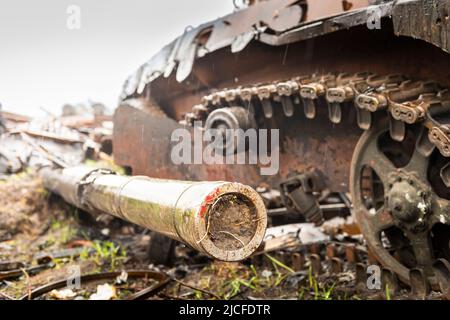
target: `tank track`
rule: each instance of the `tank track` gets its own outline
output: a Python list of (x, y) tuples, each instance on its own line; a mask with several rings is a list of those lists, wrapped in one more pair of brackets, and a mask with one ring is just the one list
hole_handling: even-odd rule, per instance
[(271, 118), (280, 108), (286, 117), (292, 117), (296, 108), (302, 108), (306, 119), (315, 119), (317, 112), (317, 108), (325, 105), (328, 109), (328, 116), (331, 122), (337, 124), (341, 122), (344, 114), (351, 107), (356, 108), (357, 122), (359, 127), (364, 130), (371, 129), (374, 113), (387, 112), (390, 119), (390, 133), (392, 138), (397, 141), (402, 141), (405, 134), (405, 124), (422, 123), (428, 130), (428, 137), (421, 137), (421, 143), (420, 147), (424, 153), (430, 153), (435, 146), (444, 157), (450, 157), (450, 116), (450, 91), (431, 81), (413, 81), (400, 74), (378, 75), (366, 72), (352, 74), (345, 73), (303, 76), (288, 80), (227, 89), (217, 91), (203, 97), (201, 104), (195, 105), (180, 123), (184, 125), (193, 125), (195, 120), (204, 122), (209, 114), (216, 109), (224, 107), (243, 106), (255, 114), (260, 107), (265, 118)]

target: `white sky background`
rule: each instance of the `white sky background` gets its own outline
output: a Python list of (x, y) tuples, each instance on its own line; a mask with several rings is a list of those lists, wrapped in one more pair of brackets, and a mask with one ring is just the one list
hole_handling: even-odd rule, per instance
[[(64, 103), (78, 103), (90, 100), (104, 102), (111, 110), (116, 106), (122, 85), (127, 77), (161, 48), (183, 32), (186, 26), (190, 25), (194, 26), (232, 12), (234, 7), (231, 0), (26, 0), (0, 0), (0, 102), (5, 110), (30, 115), (42, 115), (41, 106), (58, 115)], [(66, 25), (68, 16), (66, 10), (69, 5), (78, 5), (81, 9), (81, 30), (69, 30)]]

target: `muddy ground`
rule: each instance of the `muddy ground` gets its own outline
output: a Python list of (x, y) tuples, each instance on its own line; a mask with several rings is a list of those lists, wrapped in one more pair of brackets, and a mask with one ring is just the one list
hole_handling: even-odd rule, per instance
[[(297, 272), (290, 260), (282, 259), (283, 255), (273, 252), (239, 263), (228, 263), (211, 260), (182, 245), (176, 247), (177, 257), (173, 266), (155, 266), (149, 263), (147, 253), (151, 232), (107, 215), (92, 216), (65, 203), (58, 197), (50, 194), (45, 190), (36, 174), (30, 171), (5, 178), (0, 183), (0, 264), (3, 274), (0, 278), (0, 299), (16, 299), (30, 296), (34, 289), (58, 280), (67, 280), (77, 269), (81, 275), (115, 271), (122, 275), (87, 283), (82, 281), (81, 286), (67, 291), (60, 288), (37, 298), (54, 299), (125, 299), (145, 288), (155, 285), (156, 281), (148, 277), (134, 279), (127, 274), (131, 270), (142, 270), (163, 272), (172, 278), (163, 289), (152, 294), (151, 299), (340, 299), (399, 299), (412, 298), (406, 288), (395, 296), (384, 290), (365, 292), (355, 289), (355, 274), (351, 268), (345, 268), (341, 273), (315, 275), (309, 265)], [(16, 274), (4, 277), (4, 273), (16, 269)]]

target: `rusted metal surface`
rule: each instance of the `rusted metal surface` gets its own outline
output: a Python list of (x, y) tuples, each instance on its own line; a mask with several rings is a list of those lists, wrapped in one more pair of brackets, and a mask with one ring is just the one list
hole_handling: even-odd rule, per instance
[(324, 223), (323, 214), (317, 199), (314, 193), (322, 192), (324, 187), (324, 183), (323, 179), (319, 173), (313, 171), (311, 172), (305, 173), (291, 177), (281, 184), (282, 194), (286, 206), (298, 212), (305, 217), (306, 221), (314, 223), (320, 225)]
[(402, 0), (397, 1), (392, 11), (395, 34), (399, 35), (412, 37), (426, 41), (450, 53), (450, 42), (448, 36), (450, 32), (450, 22), (449, 18), (450, 8), (450, 2), (443, 0), (411, 1)]
[(199, 251), (217, 259), (228, 261), (236, 261), (244, 259), (253, 253), (259, 246), (263, 238), (267, 223), (266, 211), (262, 200), (254, 190), (247, 186), (238, 183), (218, 182), (196, 182), (154, 179), (141, 176), (123, 176), (117, 175), (108, 170), (96, 169), (81, 166), (68, 168), (62, 170), (45, 168), (40, 171), (45, 187), (59, 194), (68, 202), (86, 211), (108, 213), (185, 243)]

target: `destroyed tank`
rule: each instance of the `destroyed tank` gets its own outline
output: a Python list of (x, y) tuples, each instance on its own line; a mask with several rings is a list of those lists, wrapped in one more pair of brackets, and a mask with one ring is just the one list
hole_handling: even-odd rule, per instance
[[(266, 201), (267, 209), (299, 213), (307, 220), (320, 224), (324, 217), (323, 203), (333, 196), (339, 197), (354, 217), (372, 253), (383, 266), (396, 273), (406, 284), (418, 277), (435, 286), (438, 278), (449, 277), (450, 245), (450, 49), (450, 0), (414, 0), (383, 1), (355, 0), (262, 0), (254, 1), (226, 16), (194, 28), (190, 27), (179, 37), (165, 47), (127, 79), (114, 118), (113, 150), (115, 161), (137, 175), (176, 179), (237, 181), (275, 195)], [(187, 128), (192, 132), (199, 129), (279, 129), (279, 148), (270, 152), (279, 152), (279, 169), (276, 174), (261, 175), (262, 164), (237, 164), (173, 163), (171, 156), (174, 130)]]

